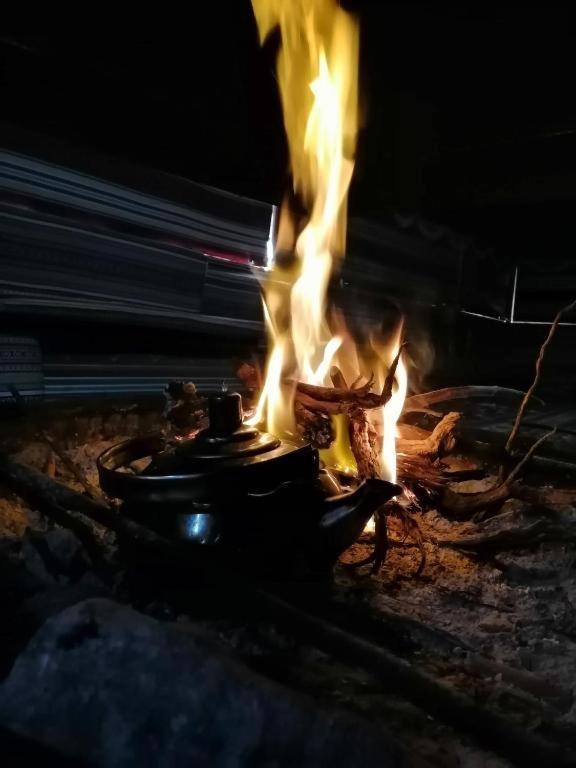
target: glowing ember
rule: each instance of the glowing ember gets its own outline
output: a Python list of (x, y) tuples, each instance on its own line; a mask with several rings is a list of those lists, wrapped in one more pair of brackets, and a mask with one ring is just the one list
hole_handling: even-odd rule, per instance
[[(401, 328), (388, 346), (373, 344), (361, 353), (340, 317), (328, 316), (326, 299), (330, 277), (344, 252), (347, 208), (347, 194), (352, 176), (357, 130), (358, 27), (356, 21), (332, 0), (251, 0), (262, 43), (274, 28), (280, 27), (282, 42), (277, 64), (277, 71), (290, 157), (294, 191), (309, 213), (304, 227), (295, 220), (286, 204), (281, 207), (277, 249), (294, 254), (292, 264), (277, 263), (269, 273), (263, 288), (265, 316), (270, 349), (265, 381), (251, 425), (265, 423), (267, 430), (281, 437), (296, 434), (293, 404), (295, 382), (332, 387), (331, 368), (335, 363), (348, 385), (373, 378), (374, 392), (380, 392), (392, 360), (399, 349)], [(385, 479), (396, 480), (395, 431), (407, 388), (406, 368), (400, 360), (392, 397), (382, 410), (382, 474)], [(326, 463), (352, 473), (357, 468), (349, 446), (347, 416), (333, 417), (337, 441), (321, 455)]]

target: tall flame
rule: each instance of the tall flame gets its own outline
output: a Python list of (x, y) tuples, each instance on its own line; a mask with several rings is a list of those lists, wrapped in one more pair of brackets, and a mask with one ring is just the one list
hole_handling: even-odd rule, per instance
[[(326, 294), (335, 256), (344, 250), (346, 215), (346, 197), (352, 174), (357, 127), (358, 28), (354, 19), (337, 6), (334, 0), (252, 0), (262, 43), (276, 25), (280, 27), (283, 42), (276, 64), (291, 162), (294, 189), (310, 212), (308, 222), (296, 239), (294, 266), (274, 269), (264, 288), (267, 327), (272, 349), (266, 372), (266, 381), (253, 422), (261, 421), (265, 414), (269, 430), (272, 424), (283, 433), (294, 432), (292, 390), (284, 388), (280, 396), (282, 372), (311, 384), (323, 384), (328, 380), (331, 363), (342, 341), (332, 334), (326, 320)], [(292, 249), (293, 243), (288, 242), (297, 227), (287, 206), (283, 205), (279, 229), (279, 244)]]
[[(280, 261), (272, 269), (263, 287), (265, 317), (270, 349), (264, 384), (256, 411), (249, 423), (258, 424), (265, 421), (268, 431), (283, 437), (296, 433), (293, 405), (294, 386), (286, 385), (286, 381), (331, 386), (331, 365), (336, 363), (349, 384), (361, 377), (369, 378), (374, 374), (375, 384), (381, 386), (400, 342), (400, 330), (394, 344), (380, 351), (372, 349), (368, 359), (363, 360), (343, 322), (329, 323), (326, 300), (330, 278), (345, 249), (347, 195), (352, 175), (357, 132), (357, 84), (359, 31), (355, 19), (339, 7), (335, 0), (252, 0), (261, 42), (265, 41), (273, 29), (279, 26), (282, 42), (276, 64), (295, 194), (306, 209), (308, 219), (302, 229), (286, 202), (281, 208), (278, 235), (278, 249), (294, 254), (291, 264)], [(395, 479), (395, 425), (401, 410), (406, 390), (406, 370), (401, 362), (397, 370), (396, 388), (391, 399), (383, 409), (384, 441), (382, 452), (382, 471), (390, 479)], [(343, 450), (340, 440), (329, 458), (350, 468), (350, 450)], [(344, 419), (335, 423), (340, 437), (346, 433)]]
[[(382, 408), (382, 438), (381, 461), (381, 473), (383, 478), (393, 483), (397, 483), (397, 469), (395, 440), (397, 436), (397, 423), (401, 414), (407, 391), (407, 372), (404, 362), (400, 356), (395, 377), (396, 387), (393, 391), (390, 400)], [(392, 349), (390, 362), (395, 358), (399, 351), (401, 327), (400, 327), (395, 345)]]

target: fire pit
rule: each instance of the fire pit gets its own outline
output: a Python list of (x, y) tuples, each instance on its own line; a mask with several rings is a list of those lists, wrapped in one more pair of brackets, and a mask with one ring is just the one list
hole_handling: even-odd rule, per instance
[[(566, 466), (534, 481), (537, 452), (555, 430), (538, 435), (520, 451), (519, 433), (538, 383), (544, 355), (563, 317), (576, 309), (576, 300), (559, 311), (538, 354), (534, 381), (526, 393), (503, 391), (521, 401), (487, 450), (471, 433), (462, 401), (500, 399), (499, 387), (457, 387), (415, 394), (411, 338), (399, 309), (388, 326), (349, 327), (331, 292), (346, 250), (347, 195), (353, 171), (357, 131), (358, 25), (334, 0), (252, 0), (261, 41), (280, 27), (278, 74), (292, 176), (261, 276), (268, 345), (264, 366), (241, 364), (244, 392), (201, 396), (192, 382), (168, 384), (164, 423), (158, 401), (152, 428), (124, 429), (74, 441), (56, 433), (56, 423), (41, 423), (15, 387), (10, 390), (19, 409), (18, 444), (0, 454), (0, 480), (6, 492), (0, 511), (8, 510), (11, 535), (0, 541), (0, 571), (7, 588), (2, 598), (0, 725), (75, 757), (107, 765), (354, 765), (386, 767), (427, 764), (494, 765), (491, 753), (520, 765), (575, 766), (576, 596), (576, 498)], [(323, 699), (351, 710), (342, 715), (324, 711)]]

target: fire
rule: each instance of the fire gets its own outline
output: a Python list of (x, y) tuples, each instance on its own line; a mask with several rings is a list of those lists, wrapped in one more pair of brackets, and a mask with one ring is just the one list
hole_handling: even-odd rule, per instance
[[(408, 381), (407, 372), (404, 362), (400, 356), (395, 378), (396, 386), (390, 399), (381, 409), (382, 427), (382, 444), (380, 461), (382, 478), (397, 483), (396, 447), (395, 442), (397, 435), (397, 423), (401, 414), (407, 391), (407, 385)], [(390, 352), (389, 365), (399, 352), (401, 337), (401, 325), (395, 343)]]
[[(294, 192), (308, 213), (303, 228), (286, 203), (281, 208), (278, 235), (278, 249), (293, 254), (292, 262), (275, 264), (263, 286), (265, 317), (270, 351), (263, 388), (256, 411), (249, 424), (266, 423), (267, 430), (282, 437), (296, 434), (293, 403), (295, 382), (332, 387), (331, 370), (335, 363), (348, 383), (374, 376), (374, 387), (381, 386), (400, 342), (400, 331), (392, 344), (362, 356), (342, 321), (328, 315), (327, 298), (329, 282), (345, 249), (347, 195), (353, 171), (357, 131), (357, 93), (359, 32), (356, 20), (331, 0), (252, 0), (261, 42), (278, 26), (283, 39), (276, 64), (289, 150)], [(397, 368), (396, 389), (383, 411), (382, 476), (395, 480), (395, 429), (406, 391), (406, 372), (402, 361)], [(324, 460), (348, 470), (356, 468), (347, 441), (346, 417), (340, 417), (335, 423), (338, 440), (323, 456)]]

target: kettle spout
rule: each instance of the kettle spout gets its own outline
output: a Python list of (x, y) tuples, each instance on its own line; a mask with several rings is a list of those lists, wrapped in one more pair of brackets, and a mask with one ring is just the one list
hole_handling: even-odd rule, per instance
[(379, 479), (367, 479), (355, 491), (326, 499), (324, 503), (324, 510), (319, 522), (319, 544), (326, 554), (334, 560), (358, 539), (371, 516), (385, 503), (397, 495), (402, 494), (402, 488), (395, 484)]

